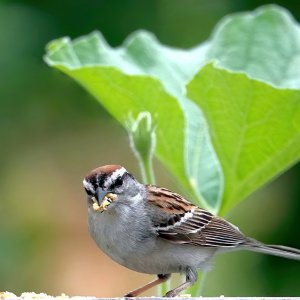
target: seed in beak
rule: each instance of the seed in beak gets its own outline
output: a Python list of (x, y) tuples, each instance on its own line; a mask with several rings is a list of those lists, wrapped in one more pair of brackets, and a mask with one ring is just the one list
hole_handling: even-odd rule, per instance
[(100, 206), (99, 205), (95, 197), (92, 198), (93, 202), (93, 207), (94, 211), (98, 211), (102, 212), (106, 210), (107, 210), (108, 206), (117, 198), (117, 195), (112, 193), (107, 193), (104, 198)]

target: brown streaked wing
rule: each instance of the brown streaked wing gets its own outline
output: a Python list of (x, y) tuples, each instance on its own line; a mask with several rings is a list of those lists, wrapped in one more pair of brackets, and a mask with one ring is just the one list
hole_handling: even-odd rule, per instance
[(247, 242), (247, 238), (240, 232), (238, 228), (220, 217), (215, 216), (209, 212), (194, 205), (178, 194), (172, 192), (167, 189), (149, 185), (148, 188), (148, 203), (151, 207), (155, 207), (157, 214), (160, 214), (164, 216), (163, 222), (154, 222), (159, 237), (174, 243), (187, 244), (211, 247), (233, 247)]
[(215, 216), (204, 210), (199, 208), (197, 208), (194, 212), (192, 217), (188, 218), (182, 222), (177, 223), (177, 226), (162, 228), (164, 227), (158, 228), (159, 236), (172, 242), (179, 243), (184, 243), (212, 247), (233, 247), (246, 242), (245, 236), (234, 226), (225, 220)]
[(193, 208), (182, 217), (179, 221), (172, 226), (167, 226), (163, 227), (161, 226), (157, 228), (159, 236), (170, 241), (170, 242), (177, 243), (200, 244), (205, 244), (205, 239), (202, 233), (205, 229), (205, 228), (211, 221), (215, 217), (210, 213), (203, 209), (193, 206)]
[[(199, 208), (185, 199), (185, 198), (165, 188), (161, 188), (153, 185), (148, 185), (148, 193), (147, 197), (149, 206), (155, 209), (156, 212), (153, 218), (154, 224), (160, 237), (167, 239), (173, 242), (177, 242), (182, 243), (187, 242), (191, 242), (191, 238), (189, 235), (196, 231), (199, 231), (209, 223), (213, 216), (211, 213)], [(192, 215), (192, 219), (188, 217)]]

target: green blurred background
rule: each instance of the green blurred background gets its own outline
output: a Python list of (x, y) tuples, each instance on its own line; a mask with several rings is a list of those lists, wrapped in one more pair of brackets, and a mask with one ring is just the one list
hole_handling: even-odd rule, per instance
[[(0, 158), (0, 290), (8, 290), (17, 294), (26, 291), (44, 292), (56, 295), (63, 292), (70, 295), (118, 296), (150, 280), (152, 276), (135, 273), (117, 265), (100, 252), (89, 237), (86, 224), (85, 196), (82, 190), (82, 178), (90, 169), (103, 164), (117, 163), (125, 166), (140, 178), (137, 164), (129, 147), (126, 133), (95, 100), (73, 81), (62, 74), (46, 66), (42, 59), (45, 45), (50, 40), (66, 35), (74, 38), (99, 28), (111, 45), (118, 46), (133, 31), (141, 28), (154, 32), (162, 43), (177, 47), (189, 48), (208, 38), (215, 24), (228, 13), (254, 9), (258, 6), (270, 2), (230, 0), (225, 1), (179, 0), (78, 0), (12, 1), (0, 1), (0, 135), (1, 139)], [(218, 256), (208, 278), (204, 293), (208, 296), (295, 296), (300, 295), (300, 263), (255, 253), (237, 252)], [(299, 182), (300, 168), (299, 164), (242, 203), (227, 217), (246, 233), (268, 243), (289, 245), (300, 248), (299, 220), (300, 206), (300, 187)], [(159, 184), (179, 191), (175, 183), (156, 161), (156, 173)], [(300, 2), (290, 0), (275, 2), (289, 9), (298, 21), (300, 20)]]

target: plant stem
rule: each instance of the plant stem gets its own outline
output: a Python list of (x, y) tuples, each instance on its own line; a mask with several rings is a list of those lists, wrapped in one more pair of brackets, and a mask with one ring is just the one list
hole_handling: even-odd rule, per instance
[(171, 279), (169, 279), (169, 280), (161, 284), (157, 287), (157, 291), (158, 295), (161, 295), (159, 296), (163, 297), (165, 296), (167, 292), (171, 290)]
[(142, 157), (139, 159), (140, 167), (142, 175), (143, 182), (146, 184), (155, 184), (155, 178), (153, 168), (153, 161), (152, 157), (146, 157), (142, 158)]

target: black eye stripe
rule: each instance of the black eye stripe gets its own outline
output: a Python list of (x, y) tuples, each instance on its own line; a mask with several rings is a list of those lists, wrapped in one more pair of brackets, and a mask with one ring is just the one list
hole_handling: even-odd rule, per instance
[(117, 177), (115, 181), (110, 185), (110, 189), (114, 189), (122, 185), (123, 184), (123, 180), (121, 176)]
[(92, 195), (92, 192), (86, 188), (85, 189), (85, 190), (87, 194), (88, 195)]
[(118, 177), (115, 182), (115, 185), (118, 186), (122, 185), (123, 183), (123, 179), (120, 177)]

